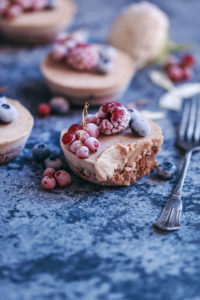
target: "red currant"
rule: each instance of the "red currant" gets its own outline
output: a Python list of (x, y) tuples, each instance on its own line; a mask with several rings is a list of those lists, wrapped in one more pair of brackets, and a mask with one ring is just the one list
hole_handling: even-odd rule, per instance
[(73, 133), (77, 132), (78, 130), (82, 130), (83, 126), (82, 128), (82, 125), (78, 124), (74, 124), (70, 126), (68, 130), (68, 132)]
[(183, 72), (182, 68), (181, 68), (178, 66), (172, 66), (172, 68), (171, 66), (167, 72), (169, 78), (174, 82), (180, 82), (183, 78)]
[(183, 80), (188, 80), (192, 77), (193, 73), (192, 69), (188, 67), (184, 67), (183, 69), (182, 67), (183, 75)]
[(72, 133), (69, 132), (65, 133), (62, 137), (62, 142), (65, 144), (71, 144), (75, 139), (75, 135)]
[(186, 67), (192, 67), (194, 65), (195, 61), (194, 56), (190, 54), (186, 54), (182, 57), (181, 62), (181, 66)]
[(43, 103), (39, 105), (38, 109), (38, 113), (41, 117), (45, 117), (51, 114), (51, 109), (49, 105), (45, 103)]

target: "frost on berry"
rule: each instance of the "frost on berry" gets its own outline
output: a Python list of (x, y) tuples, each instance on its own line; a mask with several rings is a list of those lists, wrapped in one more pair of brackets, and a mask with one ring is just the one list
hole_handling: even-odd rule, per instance
[(123, 106), (119, 103), (113, 102), (109, 102), (100, 107), (99, 111), (97, 115), (97, 123), (99, 126), (101, 134), (102, 133), (106, 135), (110, 135), (122, 132), (123, 130), (127, 128), (130, 120), (130, 114), (124, 106)]

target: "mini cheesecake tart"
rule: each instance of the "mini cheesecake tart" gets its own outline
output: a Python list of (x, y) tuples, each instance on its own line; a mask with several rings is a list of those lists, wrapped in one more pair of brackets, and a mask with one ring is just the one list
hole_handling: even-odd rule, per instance
[(8, 124), (4, 124), (0, 122), (0, 165), (7, 163), (17, 157), (23, 149), (28, 138), (30, 134), (34, 123), (33, 118), (27, 109), (18, 102), (18, 101), (7, 99), (7, 103), (12, 105), (16, 108), (17, 112), (17, 117), (13, 122)]
[(107, 136), (103, 135), (98, 138), (100, 145), (98, 151), (92, 154), (87, 159), (81, 159), (74, 154), (70, 149), (69, 145), (65, 145), (62, 141), (62, 137), (68, 131), (64, 129), (61, 134), (61, 146), (65, 156), (66, 160), (73, 172), (84, 179), (97, 184), (110, 186), (121, 185), (129, 185), (134, 182), (139, 178), (151, 172), (156, 166), (155, 156), (160, 149), (163, 141), (162, 133), (160, 127), (152, 121), (148, 121), (151, 128), (150, 133), (144, 137), (138, 137), (132, 133), (130, 129), (127, 129), (121, 133)]
[(62, 31), (68, 26), (72, 19), (76, 11), (76, 7), (73, 0), (58, 0), (58, 5), (56, 8), (52, 9), (38, 11), (34, 11), (26, 12), (12, 19), (0, 18), (0, 34), (4, 36), (6, 39), (18, 42), (34, 44), (35, 43), (46, 43), (54, 40), (58, 34)]
[[(69, 97), (72, 103), (76, 105), (84, 104), (87, 99), (88, 104), (95, 105), (99, 105), (117, 97), (119, 98), (123, 93), (126, 89), (129, 84), (132, 77), (135, 71), (135, 67), (132, 59), (126, 54), (120, 50), (116, 50), (116, 54), (113, 60), (113, 71), (106, 74), (101, 74), (93, 72), (75, 70), (70, 67), (61, 61), (62, 62), (53, 60), (50, 54), (46, 57), (41, 67), (44, 76), (48, 85), (53, 93), (63, 95)], [(103, 46), (95, 45), (98, 49)]]

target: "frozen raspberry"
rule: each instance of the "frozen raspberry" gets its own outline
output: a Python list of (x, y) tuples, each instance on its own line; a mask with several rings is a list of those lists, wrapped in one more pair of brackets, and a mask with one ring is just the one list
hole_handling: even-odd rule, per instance
[(44, 117), (45, 117), (51, 114), (51, 108), (48, 104), (44, 103), (43, 103), (41, 104), (40, 104), (38, 108), (38, 112), (39, 116)]
[(67, 172), (64, 170), (60, 170), (56, 172), (54, 176), (57, 184), (60, 187), (65, 187), (69, 185), (71, 181), (71, 177), (68, 172)]
[(77, 132), (78, 130), (82, 130), (83, 126), (82, 128), (82, 125), (78, 124), (74, 124), (70, 126), (68, 130), (68, 132), (73, 133)]
[(67, 63), (73, 68), (82, 71), (90, 71), (94, 69), (98, 62), (98, 52), (94, 46), (90, 44), (84, 44), (78, 43), (75, 48), (70, 49), (69, 54), (68, 52)]
[(182, 57), (181, 62), (181, 66), (186, 67), (192, 67), (194, 65), (195, 61), (194, 56), (190, 54), (186, 54)]
[(115, 134), (121, 132), (128, 127), (128, 126), (130, 119), (130, 114), (124, 106), (123, 106), (119, 103), (113, 102), (109, 102), (100, 107), (97, 117), (98, 117), (97, 122), (100, 128), (100, 132), (104, 134), (109, 135)]
[(83, 142), (88, 138), (90, 137), (88, 133), (86, 131), (82, 130), (78, 130), (75, 134), (76, 138), (76, 140), (81, 140)]
[(92, 123), (88, 123), (85, 127), (85, 129), (90, 136), (93, 137), (97, 138), (99, 135), (99, 128), (96, 124)]
[(98, 150), (99, 146), (100, 145), (98, 140), (97, 139), (93, 137), (89, 137), (89, 138), (85, 140), (84, 145), (88, 147), (91, 152), (96, 152)]
[(88, 147), (85, 146), (81, 146), (81, 147), (77, 149), (76, 154), (79, 158), (84, 159), (88, 158), (89, 156), (89, 151)]
[(65, 145), (70, 144), (75, 140), (75, 134), (68, 132), (66, 133), (62, 136), (62, 141)]
[(41, 183), (44, 188), (48, 190), (50, 190), (54, 189), (56, 185), (56, 181), (54, 177), (49, 175), (48, 176), (44, 176)]
[(82, 146), (82, 142), (78, 140), (76, 140), (71, 144), (70, 149), (71, 151), (75, 153), (79, 147), (80, 148)]

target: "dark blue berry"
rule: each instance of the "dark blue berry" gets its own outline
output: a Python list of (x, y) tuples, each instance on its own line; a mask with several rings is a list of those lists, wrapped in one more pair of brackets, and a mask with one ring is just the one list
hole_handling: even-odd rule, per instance
[(33, 158), (39, 162), (43, 162), (44, 160), (50, 156), (51, 152), (51, 151), (47, 145), (42, 143), (39, 143), (34, 146), (32, 150)]
[(142, 119), (134, 119), (132, 120), (131, 120), (129, 125), (133, 133), (138, 136), (143, 137), (147, 136), (150, 132), (151, 131), (151, 127), (149, 123), (146, 120)]
[(163, 162), (163, 163), (158, 165), (157, 168), (157, 172), (158, 176), (159, 176), (164, 179), (171, 179), (174, 175), (176, 172), (176, 167), (174, 163), (168, 162)]

